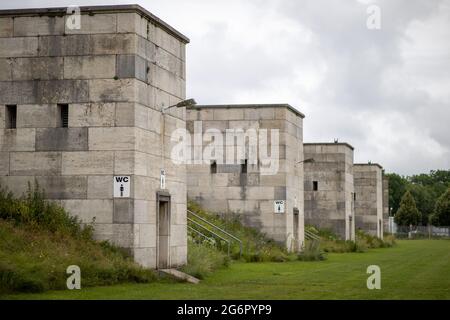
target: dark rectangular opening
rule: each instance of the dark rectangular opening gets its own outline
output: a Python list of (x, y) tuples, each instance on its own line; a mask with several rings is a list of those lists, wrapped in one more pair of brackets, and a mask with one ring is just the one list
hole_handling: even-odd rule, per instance
[(69, 115), (68, 104), (58, 104), (59, 122), (59, 126), (65, 128), (67, 128), (69, 123)]
[(318, 181), (313, 181), (313, 191), (318, 191)]
[(212, 174), (216, 174), (217, 172), (217, 165), (216, 161), (212, 161), (211, 164), (210, 169), (210, 173)]
[(6, 119), (5, 127), (8, 129), (15, 129), (17, 126), (17, 105), (6, 105)]
[(246, 158), (244, 161), (245, 162), (241, 164), (241, 173), (247, 173), (247, 170), (248, 162)]

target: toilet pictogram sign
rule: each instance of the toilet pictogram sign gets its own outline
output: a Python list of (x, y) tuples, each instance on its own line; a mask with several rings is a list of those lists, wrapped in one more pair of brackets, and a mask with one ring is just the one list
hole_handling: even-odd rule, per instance
[(274, 203), (274, 212), (277, 213), (284, 213), (285, 211), (285, 200), (275, 200)]
[(113, 177), (114, 191), (114, 197), (117, 198), (126, 198), (130, 196), (130, 176), (115, 176)]

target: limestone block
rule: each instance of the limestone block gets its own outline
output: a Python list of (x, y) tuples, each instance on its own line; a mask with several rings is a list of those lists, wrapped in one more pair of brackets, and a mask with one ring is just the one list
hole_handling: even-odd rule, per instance
[(275, 118), (275, 112), (274, 108), (245, 108), (244, 111), (244, 119), (247, 120), (271, 120)]
[(155, 178), (140, 176), (134, 176), (134, 181), (131, 182), (134, 186), (134, 198), (138, 200), (151, 200), (156, 201), (156, 191), (159, 190), (160, 184), (160, 180)]
[(13, 35), (13, 18), (7, 17), (3, 18), (0, 18), (0, 37), (12, 37)]
[(149, 66), (148, 83), (176, 97), (181, 98), (185, 98), (185, 81), (179, 77), (177, 75), (162, 68), (151, 62), (148, 66)]
[(146, 19), (135, 13), (121, 13), (117, 15), (117, 33), (135, 33), (145, 38), (147, 35)]
[(38, 52), (38, 37), (15, 37), (13, 38), (0, 38), (0, 57), (24, 57), (37, 56)]
[(115, 125), (118, 126), (132, 127), (135, 126), (135, 103), (128, 103), (118, 102), (117, 104), (116, 102), (115, 121)]
[(150, 268), (155, 269), (156, 267), (156, 256), (157, 252), (155, 247), (152, 247), (148, 248), (133, 248), (133, 257), (135, 262), (142, 266), (146, 268)]
[(39, 56), (74, 56), (87, 55), (91, 54), (91, 43), (89, 35), (67, 35), (65, 36), (45, 36), (39, 37), (39, 41), (38, 48)]
[(72, 103), (74, 102), (81, 103), (89, 101), (89, 88), (87, 80), (52, 80), (48, 81), (38, 81), (38, 87), (37, 100), (40, 104), (53, 103)]
[(149, 171), (148, 169), (150, 168), (149, 163), (152, 159), (149, 157), (153, 157), (152, 156), (142, 152), (134, 152), (134, 157), (133, 162), (134, 160), (133, 169), (133, 173), (137, 175), (147, 176), (154, 176), (156, 177), (157, 172), (153, 173), (153, 175)]
[(285, 186), (286, 184), (287, 179), (286, 178), (286, 174), (278, 173), (279, 174), (271, 175), (261, 175), (260, 178), (260, 182), (261, 186)]
[(181, 42), (177, 39), (162, 29), (158, 27), (156, 27), (154, 31), (155, 31), (154, 38), (150, 38), (154, 40), (155, 44), (156, 44), (172, 54), (179, 58), (182, 58), (181, 51)]
[(134, 174), (135, 156), (135, 152), (133, 151), (117, 151), (115, 152), (114, 153), (114, 173), (117, 175), (129, 175)]
[(92, 223), (95, 219), (95, 223), (112, 223), (113, 219), (113, 200), (88, 200), (69, 199), (60, 201), (62, 205), (71, 215), (76, 216), (81, 219), (85, 223)]
[(141, 224), (136, 224), (134, 225), (135, 239), (135, 243), (134, 243), (136, 247), (141, 247), (145, 248), (150, 247), (156, 247), (156, 225), (154, 224), (149, 224), (139, 223)]
[(131, 127), (99, 127), (97, 128), (89, 128), (89, 150), (135, 150), (135, 128)]
[(186, 245), (187, 239), (187, 229), (186, 225), (171, 224), (171, 237), (170, 242), (171, 246), (181, 246)]
[(87, 197), (90, 199), (111, 199), (113, 196), (113, 176), (97, 176), (91, 175), (87, 177)]
[(136, 55), (118, 55), (117, 58), (116, 75), (120, 78), (136, 78), (142, 81), (147, 82), (147, 61), (141, 57)]
[(14, 37), (27, 36), (55, 35), (64, 35), (64, 27), (65, 21), (63, 17), (35, 16), (31, 17), (14, 17)]
[(148, 59), (157, 64), (157, 65), (183, 79), (185, 79), (185, 69), (184, 62), (160, 47), (156, 47), (154, 50), (154, 55)]
[(86, 199), (87, 195), (87, 189), (88, 181), (86, 176), (40, 176), (35, 178), (39, 185), (44, 191), (47, 198), (52, 199)]
[(0, 176), (0, 185), (4, 187), (6, 186), (8, 187), (8, 191), (12, 192), (15, 197), (20, 197), (24, 195), (28, 190), (28, 183), (33, 184), (35, 180), (35, 177), (31, 176)]
[(9, 153), (7, 152), (0, 152), (0, 176), (4, 176), (9, 175)]
[(137, 54), (146, 60), (150, 62), (155, 62), (155, 58), (156, 50), (157, 46), (155, 44), (141, 36), (137, 38)]
[(140, 200), (134, 200), (134, 222), (137, 224), (155, 224), (156, 222), (156, 202), (154, 201)]
[(133, 199), (114, 199), (114, 204), (113, 223), (133, 223), (134, 221), (134, 203)]
[(274, 193), (273, 195), (274, 199), (279, 200), (283, 200), (287, 199), (286, 192), (286, 186), (278, 186), (274, 187)]
[(18, 105), (17, 108), (19, 116), (17, 118), (17, 128), (43, 128), (56, 127), (57, 117), (57, 110), (56, 105)]
[[(144, 130), (140, 128), (136, 128), (136, 150), (158, 156), (161, 156), (162, 151), (160, 135), (157, 134), (151, 131)], [(167, 143), (171, 139), (165, 138), (164, 142)]]
[[(274, 192), (275, 188), (274, 187), (264, 186), (265, 187), (251, 186), (253, 187), (248, 187), (246, 191), (247, 199), (254, 200), (265, 200), (270, 199), (274, 196)], [(281, 199), (276, 199), (279, 200)]]
[(183, 245), (185, 246), (171, 246), (170, 249), (170, 259), (172, 266), (176, 267), (177, 266), (181, 266), (186, 264), (187, 262), (187, 245)]
[(124, 248), (129, 248), (133, 247), (134, 241), (133, 228), (133, 224), (113, 224), (113, 231), (112, 242), (118, 246)]
[(89, 80), (89, 97), (91, 101), (96, 102), (130, 102), (135, 101), (135, 80), (131, 79), (120, 79), (116, 80), (112, 79), (98, 79), (94, 80)]
[(69, 127), (109, 127), (114, 126), (115, 122), (115, 103), (103, 103), (99, 103), (81, 104), (74, 104), (70, 105), (69, 112)]
[(186, 225), (187, 223), (187, 205), (183, 203), (184, 204), (174, 204), (172, 207), (172, 217), (173, 215), (172, 223), (175, 224), (182, 225)]
[(214, 109), (213, 113), (214, 115), (214, 120), (224, 121), (229, 120), (243, 120), (244, 118), (244, 110), (240, 108), (227, 108), (225, 109)]
[(61, 170), (61, 153), (55, 152), (12, 152), (10, 155), (10, 173), (13, 175), (56, 175), (60, 174)]
[(114, 225), (111, 223), (96, 223), (94, 226), (94, 238), (98, 241), (110, 241), (112, 238), (113, 230), (112, 226)]
[(114, 55), (103, 55), (99, 56), (80, 56), (64, 57), (64, 79), (99, 79), (103, 78), (110, 79), (114, 78), (115, 74), (115, 69), (116, 59)]
[[(64, 23), (65, 27), (65, 34), (92, 34), (111, 33), (115, 33), (117, 29), (117, 14), (105, 14), (95, 14), (93, 15), (81, 14), (80, 29), (72, 29), (67, 27), (66, 23)], [(66, 16), (67, 20), (70, 16)]]
[(37, 102), (38, 94), (38, 81), (20, 81), (18, 82), (0, 82), (0, 104), (34, 104)]
[(14, 59), (8, 58), (1, 58), (0, 61), (0, 81), (12, 81), (12, 74), (13, 70), (12, 69), (12, 65), (14, 61)]
[(0, 130), (0, 151), (35, 151), (35, 138), (36, 130), (29, 128), (17, 128), (19, 129), (10, 130), (6, 129)]
[(91, 151), (87, 152), (63, 152), (62, 157), (62, 175), (91, 175), (111, 174), (113, 171), (114, 153), (107, 151)]
[(89, 46), (91, 50), (91, 54), (99, 55), (102, 54), (136, 54), (136, 35), (130, 34), (94, 34), (89, 37)]
[(37, 128), (36, 131), (36, 151), (79, 151), (88, 150), (88, 128)]

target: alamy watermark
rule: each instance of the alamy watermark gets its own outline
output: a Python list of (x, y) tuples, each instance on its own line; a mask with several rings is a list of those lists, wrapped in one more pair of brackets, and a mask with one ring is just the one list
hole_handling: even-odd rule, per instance
[(66, 273), (71, 275), (67, 278), (66, 285), (69, 290), (80, 289), (81, 289), (81, 271), (79, 266), (75, 265), (71, 265), (67, 267), (66, 272)]
[(381, 289), (381, 270), (379, 266), (377, 265), (370, 265), (369, 267), (368, 265), (366, 272), (371, 275), (367, 278), (366, 284), (368, 289), (370, 290), (377, 289)]
[(261, 175), (272, 175), (277, 173), (280, 165), (279, 129), (260, 129), (250, 128), (246, 130), (239, 128), (228, 128), (224, 132), (216, 128), (209, 128), (203, 133), (203, 121), (195, 121), (193, 124), (193, 133), (181, 127), (173, 131), (171, 137), (171, 142), (175, 144), (171, 151), (171, 160), (176, 164), (210, 164), (214, 162), (219, 165), (223, 164), (228, 165), (245, 164), (258, 166), (258, 169)]

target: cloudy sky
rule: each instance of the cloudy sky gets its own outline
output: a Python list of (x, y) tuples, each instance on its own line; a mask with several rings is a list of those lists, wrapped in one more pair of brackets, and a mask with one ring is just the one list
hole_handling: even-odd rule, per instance
[[(432, 169), (450, 169), (450, 0), (358, 0), (337, 1), (331, 0), (272, 0), (221, 1), (213, 0), (95, 1), (20, 0), (0, 2), (0, 8), (138, 3), (192, 39), (187, 52), (187, 94), (203, 104), (240, 103), (289, 103), (305, 114), (304, 139), (309, 142), (338, 140), (348, 142), (355, 147), (355, 162), (379, 162), (389, 172), (408, 174), (427, 172)], [(366, 22), (369, 17), (367, 7), (377, 4), (381, 14), (381, 29), (368, 30)]]

